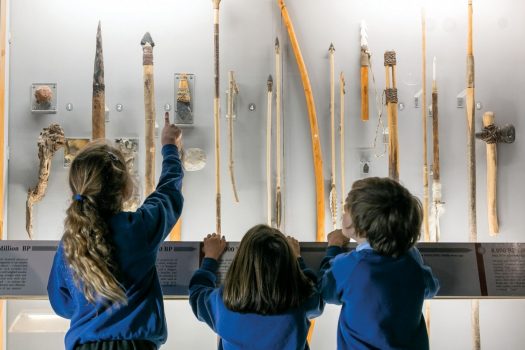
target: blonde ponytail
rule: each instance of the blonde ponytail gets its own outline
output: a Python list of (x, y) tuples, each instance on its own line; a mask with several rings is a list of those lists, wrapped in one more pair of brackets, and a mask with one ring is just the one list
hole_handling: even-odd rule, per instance
[(117, 279), (118, 267), (114, 264), (111, 233), (107, 224), (108, 218), (122, 210), (122, 204), (131, 193), (132, 189), (131, 179), (127, 171), (123, 156), (118, 150), (106, 144), (100, 143), (92, 143), (87, 146), (76, 156), (71, 165), (69, 176), (69, 184), (74, 196), (72, 203), (67, 210), (62, 241), (66, 259), (73, 272), (74, 279), (88, 301), (94, 303), (100, 298), (115, 304), (127, 304), (127, 299), (124, 288)]

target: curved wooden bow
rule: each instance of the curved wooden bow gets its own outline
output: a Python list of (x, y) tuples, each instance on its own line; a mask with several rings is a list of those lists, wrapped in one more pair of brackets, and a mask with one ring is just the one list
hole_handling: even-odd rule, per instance
[(325, 241), (324, 222), (325, 215), (324, 196), (324, 184), (321, 147), (314, 100), (311, 86), (308, 74), (294, 30), (293, 24), (288, 13), (284, 0), (277, 0), (281, 11), (282, 18), (288, 32), (290, 41), (298, 66), (301, 77), (307, 105), (311, 133), (316, 190), (317, 231), (316, 238), (317, 241)]

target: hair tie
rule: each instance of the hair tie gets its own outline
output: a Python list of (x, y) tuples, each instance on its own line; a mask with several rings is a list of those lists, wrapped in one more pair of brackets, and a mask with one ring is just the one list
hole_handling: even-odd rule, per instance
[(75, 194), (73, 197), (73, 200), (76, 201), (83, 203), (81, 202), (83, 202), (85, 197), (79, 194)]

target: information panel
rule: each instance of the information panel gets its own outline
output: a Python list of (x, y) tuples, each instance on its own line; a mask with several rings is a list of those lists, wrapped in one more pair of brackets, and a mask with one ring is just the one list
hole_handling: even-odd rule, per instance
[[(521, 243), (419, 243), (418, 247), (426, 264), (430, 266), (440, 282), (441, 287), (437, 298), (525, 298), (525, 244)], [(58, 243), (57, 241), (4, 241), (0, 241), (0, 298), (37, 299), (47, 298), (46, 286), (50, 269)], [(157, 269), (164, 294), (166, 299), (187, 298), (189, 282), (193, 273), (199, 267), (202, 257), (201, 242), (165, 242), (160, 246), (157, 262)], [(321, 261), (325, 255), (326, 243), (304, 242), (301, 246), (301, 253), (307, 265), (317, 272)], [(239, 242), (229, 242), (225, 253), (219, 262), (218, 281), (222, 282), (239, 246)], [(349, 252), (355, 249), (356, 244), (350, 244), (348, 248)]]

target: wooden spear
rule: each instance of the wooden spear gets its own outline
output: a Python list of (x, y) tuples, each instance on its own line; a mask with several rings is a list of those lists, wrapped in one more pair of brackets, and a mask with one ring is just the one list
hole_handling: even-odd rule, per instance
[(337, 201), (336, 178), (336, 159), (335, 142), (336, 144), (335, 135), (335, 76), (334, 72), (335, 62), (334, 58), (335, 48), (331, 43), (329, 49), (330, 71), (330, 114), (331, 136), (331, 181), (329, 197), (330, 199), (330, 206), (333, 229), (336, 229), (337, 225)]
[(344, 121), (345, 109), (345, 81), (344, 74), (345, 73), (341, 72), (339, 81), (340, 93), (340, 136), (340, 167), (341, 171), (340, 175), (341, 179), (341, 210), (343, 210), (345, 203), (345, 198), (346, 194), (345, 189), (345, 136), (345, 125)]
[(423, 144), (423, 185), (424, 189), (423, 202), (423, 219), (424, 239), (425, 243), (430, 241), (429, 218), (428, 208), (429, 210), (429, 197), (428, 164), (427, 125), (427, 96), (426, 73), (426, 21), (424, 9), (421, 16), (422, 22), (422, 110)]
[(238, 193), (237, 191), (235, 178), (234, 167), (233, 142), (234, 138), (233, 122), (233, 118), (234, 110), (233, 112), (234, 97), (238, 92), (238, 88), (235, 79), (233, 71), (229, 71), (229, 81), (228, 98), (227, 113), (228, 117), (229, 143), (229, 170), (231, 183), (235, 201), (237, 204), (239, 201)]
[(399, 155), (398, 132), (398, 105), (397, 107), (398, 99), (396, 84), (396, 55), (395, 51), (386, 51), (384, 55), (384, 61), (386, 76), (386, 87), (385, 92), (387, 105), (389, 137), (388, 151), (389, 157), (389, 177), (397, 181), (399, 180)]
[(367, 31), (366, 22), (362, 19), (360, 32), (361, 38), (361, 54), (360, 58), (361, 70), (361, 117), (362, 121), (369, 121), (369, 78), (368, 78), (370, 62), (370, 52), (368, 48), (368, 39)]
[(105, 95), (104, 72), (104, 67), (101, 30), (101, 24), (99, 20), (97, 31), (96, 42), (96, 51), (94, 67), (93, 84), (92, 109), (92, 140), (101, 139), (105, 139)]
[(289, 14), (285, 4), (284, 0), (277, 0), (279, 6), (281, 10), (281, 15), (289, 36), (291, 45), (297, 62), (303, 85), (307, 106), (311, 133), (313, 161), (315, 178), (316, 196), (317, 230), (316, 237), (317, 241), (325, 241), (324, 222), (325, 222), (324, 189), (324, 183), (322, 161), (322, 156), (316, 112), (312, 89), (305, 64), (301, 52)]
[(281, 136), (281, 127), (282, 123), (281, 116), (281, 85), (282, 81), (281, 66), (280, 44), (277, 37), (275, 43), (275, 69), (276, 85), (275, 83), (276, 91), (276, 147), (275, 151), (276, 153), (276, 199), (275, 208), (276, 212), (275, 219), (277, 228), (281, 230), (282, 218), (282, 205), (281, 182), (281, 168), (282, 166), (281, 161), (282, 157)]
[[(467, 86), (466, 98), (467, 126), (467, 146), (468, 174), (469, 182), (468, 191), (469, 213), (469, 229), (471, 242), (477, 242), (476, 205), (476, 172), (475, 166), (476, 162), (475, 155), (475, 75), (473, 49), (473, 28), (472, 21), (473, 17), (472, 0), (468, 0), (468, 28), (467, 51), (467, 74), (466, 78)], [(476, 299), (472, 301), (472, 310), (471, 317), (473, 344), (473, 350), (480, 350), (480, 336), (479, 313), (479, 300)]]
[(155, 44), (150, 35), (147, 31), (140, 42), (143, 49), (143, 69), (144, 91), (145, 117), (145, 145), (146, 151), (145, 190), (146, 197), (155, 190), (155, 141), (154, 137), (155, 129), (155, 100), (154, 81), (153, 50)]
[(272, 126), (272, 112), (273, 80), (270, 74), (267, 81), (267, 117), (266, 140), (266, 169), (267, 191), (267, 221), (268, 227), (272, 225), (272, 184), (271, 161), (271, 144), (272, 140), (271, 136)]
[(220, 76), (219, 53), (219, 10), (220, 0), (212, 0), (213, 5), (214, 29), (214, 123), (215, 145), (215, 156), (216, 164), (215, 168), (216, 190), (216, 234), (221, 235), (221, 202), (220, 179)]
[(439, 140), (439, 120), (438, 97), (438, 93), (436, 75), (436, 59), (434, 56), (433, 65), (432, 99), (433, 147), (433, 168), (432, 175), (433, 173), (432, 196), (433, 203), (432, 210), (432, 218), (433, 226), (431, 234), (431, 240), (438, 243), (440, 239), (440, 225), (439, 221), (443, 208), (440, 178)]

